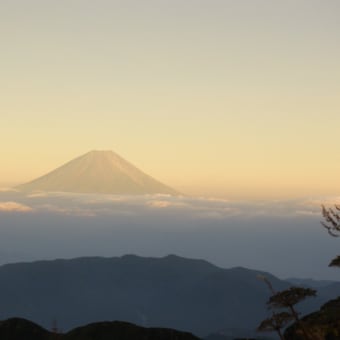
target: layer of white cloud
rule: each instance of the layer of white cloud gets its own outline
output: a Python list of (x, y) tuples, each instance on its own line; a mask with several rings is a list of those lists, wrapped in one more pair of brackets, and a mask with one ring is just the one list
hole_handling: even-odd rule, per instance
[(192, 219), (224, 219), (237, 216), (246, 218), (271, 216), (282, 217), (314, 216), (321, 215), (321, 204), (331, 204), (340, 202), (339, 197), (331, 197), (280, 201), (233, 201), (219, 198), (160, 195), (116, 195), (94, 194), (82, 194), (57, 192), (53, 193), (39, 192), (27, 194), (19, 192), (0, 192), (0, 202), (3, 201), (0, 211), (13, 211), (22, 212), (31, 211), (80, 216), (121, 215), (128, 215), (153, 214), (157, 215), (164, 214), (180, 214), (185, 215)]
[(0, 202), (0, 212), (30, 212), (34, 210), (30, 207), (26, 205), (19, 203), (11, 201), (6, 201), (8, 202)]
[(0, 220), (0, 249), (5, 249), (10, 244), (16, 254), (20, 251), (23, 255), (6, 255), (6, 261), (19, 260), (96, 255), (110, 256), (116, 254), (135, 253), (147, 256), (161, 256), (171, 253), (185, 256), (203, 258), (224, 266), (248, 266), (262, 269), (288, 276), (300, 275), (318, 277), (329, 275), (327, 264), (337, 251), (337, 243), (327, 235), (320, 224), (322, 203), (331, 204), (337, 202), (336, 198), (322, 197), (281, 201), (237, 201), (200, 197), (152, 195), (129, 196), (89, 194), (43, 193), (28, 194), (20, 192), (0, 192), (0, 212), (2, 216)]

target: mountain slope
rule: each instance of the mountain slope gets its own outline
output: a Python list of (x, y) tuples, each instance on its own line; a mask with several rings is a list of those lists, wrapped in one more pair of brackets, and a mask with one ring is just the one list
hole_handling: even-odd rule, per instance
[(130, 323), (114, 321), (116, 322), (104, 322), (94, 323), (74, 329), (63, 336), (60, 340), (109, 340), (113, 339), (126, 340), (160, 340), (158, 339), (167, 340), (198, 340), (200, 339), (191, 334), (186, 332), (181, 332), (176, 330), (163, 328), (145, 328)]
[(17, 188), (24, 191), (58, 191), (80, 193), (130, 194), (176, 194), (176, 191), (154, 179), (141, 171), (118, 155), (111, 151), (92, 151), (75, 159), (52, 171), (47, 174), (32, 181), (18, 186)]
[[(302, 320), (312, 339), (319, 340), (327, 339), (331, 340), (333, 339), (335, 340), (340, 338), (340, 296), (337, 299), (329, 301), (321, 307), (319, 311), (317, 311), (305, 316)], [(303, 340), (304, 338), (301, 328), (298, 324), (294, 323), (294, 324), (286, 329), (285, 334), (285, 338), (291, 340)]]
[[(54, 319), (64, 331), (83, 324), (108, 320), (121, 320), (147, 327), (163, 327), (187, 331), (202, 336), (218, 332), (228, 335), (241, 334), (242, 329), (249, 333), (256, 328), (261, 320), (268, 316), (266, 304), (270, 294), (267, 286), (257, 278), (258, 274), (265, 275), (271, 282), (275, 290), (281, 290), (288, 287), (289, 283), (282, 281), (267, 273), (241, 268), (222, 269), (202, 260), (193, 260), (171, 255), (161, 258), (146, 258), (133, 255), (127, 255), (120, 257), (106, 258), (94, 257), (26, 263), (9, 264), (0, 266), (0, 318), (20, 317), (32, 320), (46, 327), (50, 327)], [(303, 313), (314, 311), (329, 298), (324, 296), (321, 289), (318, 297), (298, 306), (298, 310)], [(340, 295), (340, 287), (334, 287), (334, 296)]]
[(8, 320), (0, 321), (0, 340), (21, 340), (23, 339), (28, 340), (46, 340), (50, 339), (51, 333), (34, 323), (30, 321), (24, 319), (18, 318), (12, 318)]
[[(146, 258), (130, 255), (117, 258), (83, 258), (68, 260), (45, 261), (4, 265), (0, 267), (0, 318), (23, 317), (48, 327), (56, 319), (63, 330), (69, 329), (87, 323), (106, 320), (122, 320), (149, 327), (164, 327), (188, 331), (201, 336), (227, 328), (247, 328), (254, 329), (267, 314), (265, 303), (269, 295), (268, 288), (256, 278), (259, 272), (242, 268), (222, 269), (202, 260), (191, 260), (172, 255), (162, 258)], [(277, 289), (287, 288), (287, 283), (281, 281), (269, 274), (265, 274)]]

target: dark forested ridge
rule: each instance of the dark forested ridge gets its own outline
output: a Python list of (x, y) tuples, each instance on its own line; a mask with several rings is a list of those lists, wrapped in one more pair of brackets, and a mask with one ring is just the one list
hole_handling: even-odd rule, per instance
[(63, 334), (55, 332), (50, 332), (35, 324), (27, 320), (18, 318), (14, 318), (3, 321), (0, 321), (0, 339), (3, 340), (116, 340), (190, 340), (200, 339), (189, 333), (177, 331), (172, 329), (158, 328), (147, 328), (141, 327), (125, 322), (105, 322), (95, 323), (80, 327)]
[[(310, 337), (315, 340), (321, 340), (325, 339), (330, 340), (335, 340), (340, 339), (340, 296), (339, 298), (329, 301), (321, 307), (319, 311), (317, 311), (305, 316), (302, 321), (308, 330)], [(300, 326), (296, 323), (288, 328), (285, 333), (285, 338), (291, 340), (305, 340)]]
[[(191, 332), (199, 336), (203, 336), (220, 331), (227, 333), (229, 329), (255, 329), (259, 323), (268, 313), (265, 303), (270, 294), (266, 286), (256, 278), (258, 274), (266, 275), (277, 290), (288, 288), (289, 284), (269, 274), (243, 268), (222, 269), (202, 260), (187, 259), (172, 255), (161, 258), (145, 258), (132, 255), (127, 255), (122, 257), (108, 258), (91, 257), (68, 260), (42, 261), (30, 263), (9, 264), (0, 267), (0, 319), (19, 317), (31, 320), (49, 329), (54, 319), (64, 331), (85, 324), (107, 320), (122, 320), (146, 327), (166, 327)], [(311, 312), (315, 310), (330, 297), (322, 298), (322, 291), (319, 297), (308, 302), (308, 308), (299, 310)], [(340, 293), (335, 286), (333, 298)]]

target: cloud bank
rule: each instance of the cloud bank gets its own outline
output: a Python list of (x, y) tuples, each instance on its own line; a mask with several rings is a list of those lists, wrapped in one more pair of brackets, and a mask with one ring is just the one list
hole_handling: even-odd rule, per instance
[(323, 198), (277, 201), (235, 201), (205, 197), (197, 197), (162, 195), (118, 195), (96, 194), (78, 194), (58, 192), (51, 193), (43, 192), (26, 193), (14, 192), (0, 192), (0, 212), (37, 212), (52, 213), (64, 215), (86, 216), (131, 215), (152, 214), (156, 215), (183, 214), (193, 219), (226, 219), (232, 217), (250, 218), (255, 217), (288, 217), (311, 216), (320, 216), (320, 208), (322, 203), (330, 204), (340, 202), (338, 197), (333, 198), (327, 197)]
[(45, 259), (85, 256), (117, 256), (129, 253), (146, 256), (163, 256), (171, 253), (192, 258), (202, 258), (224, 267), (241, 266), (270, 271), (275, 274), (285, 277), (289, 276), (323, 278), (337, 277), (338, 273), (328, 267), (328, 263), (338, 252), (338, 241), (330, 238), (320, 225), (321, 215), (320, 205), (324, 202), (337, 202), (331, 197), (280, 201), (235, 201), (215, 198), (160, 195), (130, 196), (58, 193), (41, 193), (0, 192), (0, 253), (4, 254), (0, 259), (0, 263)]
[(30, 207), (26, 205), (19, 203), (11, 201), (6, 201), (8, 202), (0, 202), (0, 212), (30, 212), (34, 210)]

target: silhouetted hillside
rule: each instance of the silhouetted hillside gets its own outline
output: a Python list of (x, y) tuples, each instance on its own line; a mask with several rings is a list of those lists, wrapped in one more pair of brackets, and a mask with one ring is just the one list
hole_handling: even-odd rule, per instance
[(12, 318), (4, 321), (0, 321), (0, 339), (3, 340), (49, 340), (51, 335), (49, 332), (36, 324), (30, 321), (24, 319), (18, 318)]
[[(340, 298), (330, 301), (323, 305), (319, 311), (310, 314), (304, 317), (302, 320), (312, 339), (317, 340), (336, 340), (340, 339)], [(304, 338), (301, 329), (295, 323), (285, 331), (285, 336), (287, 340), (303, 340)]]
[(109, 340), (113, 339), (122, 340), (190, 340), (200, 339), (189, 333), (177, 331), (177, 330), (162, 328), (145, 328), (128, 323), (114, 321), (116, 322), (102, 322), (90, 324), (86, 326), (80, 327), (73, 330), (66, 334), (62, 339), (69, 340)]
[(77, 328), (65, 334), (58, 334), (52, 333), (31, 322), (24, 319), (14, 318), (0, 322), (0, 339), (3, 340), (116, 340), (198, 340), (198, 338), (189, 333), (177, 331), (172, 329), (158, 328), (145, 328), (124, 322), (101, 322), (91, 324)]

